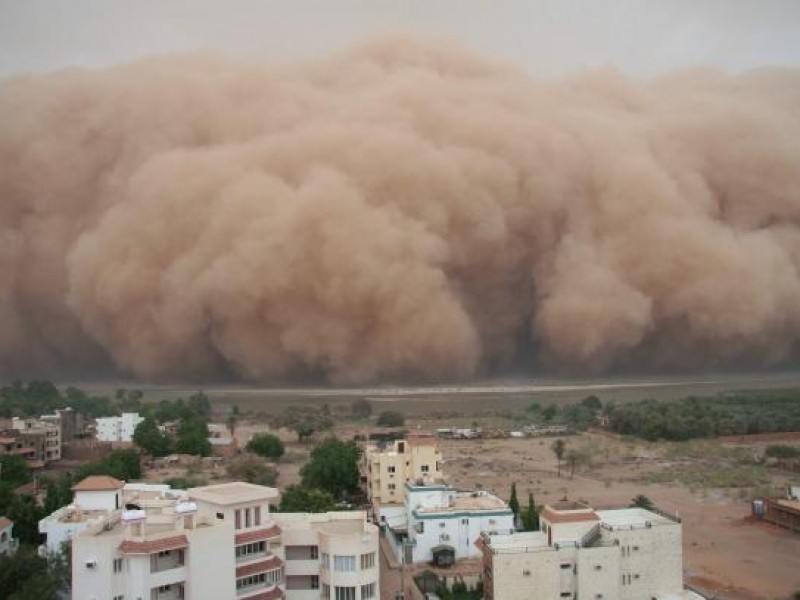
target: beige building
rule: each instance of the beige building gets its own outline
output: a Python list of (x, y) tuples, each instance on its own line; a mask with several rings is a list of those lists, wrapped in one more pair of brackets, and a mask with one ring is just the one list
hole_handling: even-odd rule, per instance
[(436, 444), (436, 438), (431, 435), (409, 435), (406, 439), (393, 441), (387, 444), (375, 444), (367, 446), (363, 453), (360, 468), (369, 501), (374, 505), (385, 505), (402, 504), (405, 500), (405, 483), (421, 485), (441, 483), (443, 479), (442, 466), (442, 456)]
[(697, 597), (683, 590), (681, 523), (674, 517), (637, 508), (610, 510), (594, 510), (587, 506), (572, 502), (559, 502), (545, 507), (540, 516), (541, 531), (500, 535), (482, 534), (479, 544), (483, 552), (484, 586), (486, 598), (501, 600), (527, 600), (559, 598), (585, 598), (615, 600), (641, 600)]
[(31, 440), (31, 446), (36, 449), (33, 459), (45, 463), (61, 460), (62, 439), (60, 425), (51, 422), (32, 418), (20, 418), (14, 417), (12, 421), (12, 429), (19, 431), (20, 438)]
[[(63, 515), (51, 514), (51, 521), (59, 516), (69, 524), (79, 517), (85, 521), (72, 535), (73, 599), (150, 600), (194, 599), (261, 600), (327, 598), (337, 600), (368, 600), (379, 597), (378, 528), (366, 521), (366, 513), (360, 511), (322, 514), (271, 514), (268, 506), (278, 498), (277, 489), (239, 482), (227, 483), (179, 491), (163, 485), (131, 484), (90, 478), (77, 484), (76, 498), (86, 507), (68, 506)], [(62, 531), (51, 524), (50, 532)]]
[(278, 513), (273, 516), (281, 530), (285, 556), (285, 581), (287, 598), (291, 600), (371, 600), (380, 598), (379, 547), (379, 531), (377, 526), (367, 522), (365, 511), (350, 511), (318, 514), (296, 513)]

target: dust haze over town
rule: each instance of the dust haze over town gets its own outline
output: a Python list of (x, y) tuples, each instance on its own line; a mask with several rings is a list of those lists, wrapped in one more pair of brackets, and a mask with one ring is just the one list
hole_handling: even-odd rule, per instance
[(676, 2), (645, 8), (634, 2), (603, 3), (586, 10), (575, 3), (544, 2), (372, 3), (339, 3), (237, 3), (236, 10), (214, 3), (0, 2), (0, 282), (0, 378), (55, 374), (82, 379), (112, 375), (147, 381), (310, 382), (335, 385), (486, 381), (496, 377), (598, 377), (626, 374), (791, 370), (797, 363), (800, 319), (800, 43), (792, 33), (800, 12), (795, 2)]

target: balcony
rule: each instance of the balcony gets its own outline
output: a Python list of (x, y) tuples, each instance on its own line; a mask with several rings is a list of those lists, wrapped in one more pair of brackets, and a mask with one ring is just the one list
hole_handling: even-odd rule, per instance
[(181, 548), (177, 550), (172, 550), (150, 555), (150, 573), (156, 573), (181, 567), (184, 565), (184, 552)]
[(150, 600), (183, 600), (185, 597), (185, 585), (184, 581), (179, 583), (161, 586), (151, 589)]

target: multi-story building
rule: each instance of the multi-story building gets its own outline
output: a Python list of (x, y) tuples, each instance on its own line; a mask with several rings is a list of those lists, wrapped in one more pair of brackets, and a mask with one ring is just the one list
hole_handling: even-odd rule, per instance
[(21, 456), (27, 460), (32, 461), (36, 460), (37, 448), (36, 440), (29, 437), (23, 437), (18, 430), (12, 429), (6, 429), (0, 432), (0, 456), (7, 455), (16, 455)]
[(40, 420), (58, 425), (60, 429), (62, 443), (66, 443), (74, 439), (85, 437), (87, 434), (88, 423), (82, 414), (69, 407), (62, 409), (56, 409), (53, 415), (41, 415)]
[(36, 449), (32, 460), (40, 461), (45, 464), (54, 461), (61, 460), (62, 439), (60, 426), (51, 422), (33, 418), (23, 418), (13, 417), (12, 422), (13, 430), (19, 431), (19, 437), (31, 441), (30, 446)]
[(385, 505), (402, 504), (405, 500), (405, 484), (409, 482), (421, 485), (426, 484), (439, 483), (443, 482), (442, 463), (442, 456), (437, 447), (436, 439), (433, 435), (409, 435), (405, 440), (398, 440), (385, 444), (368, 445), (363, 452), (360, 468), (369, 501), (374, 505)]
[(0, 556), (5, 555), (7, 556), (15, 553), (18, 547), (18, 541), (13, 536), (13, 529), (14, 523), (6, 517), (0, 515)]
[(379, 529), (366, 521), (366, 513), (361, 511), (350, 511), (319, 514), (295, 513), (276, 513), (274, 518), (281, 529), (285, 555), (285, 578), (287, 598), (291, 600), (312, 600), (320, 598), (334, 600), (368, 600), (380, 598), (379, 583)]
[(137, 425), (145, 419), (137, 413), (124, 413), (120, 416), (96, 418), (96, 439), (100, 441), (113, 442), (131, 442), (135, 430)]
[(88, 505), (81, 509), (90, 523), (71, 535), (72, 547), (73, 599), (82, 600), (91, 598), (121, 600), (213, 599), (260, 600), (327, 598), (338, 600), (366, 600), (379, 597), (378, 528), (368, 523), (364, 512), (318, 514), (270, 514), (268, 505), (279, 497), (276, 489), (239, 482), (220, 484), (183, 491), (145, 484), (125, 484), (121, 489), (86, 479), (77, 486), (76, 501)]
[(696, 597), (683, 589), (681, 531), (680, 520), (663, 513), (657, 513), (638, 508), (611, 510), (594, 510), (583, 504), (572, 502), (559, 502), (546, 506), (540, 514), (541, 532), (482, 534), (479, 544), (483, 555), (484, 589), (487, 598), (501, 600), (522, 600), (560, 598), (587, 598), (613, 600), (630, 600)]
[(388, 539), (399, 561), (409, 563), (439, 561), (437, 555), (441, 554), (454, 560), (481, 557), (481, 551), (475, 544), (483, 532), (506, 534), (514, 532), (514, 513), (502, 499), (486, 491), (458, 491), (445, 485), (413, 485), (408, 482), (405, 486), (405, 503), (403, 507), (382, 507), (378, 513)]

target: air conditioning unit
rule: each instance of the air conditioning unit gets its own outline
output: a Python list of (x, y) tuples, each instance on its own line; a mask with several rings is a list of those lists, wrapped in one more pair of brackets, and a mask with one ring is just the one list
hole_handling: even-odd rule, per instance
[(88, 569), (92, 569), (96, 568), (97, 564), (97, 560), (95, 559), (87, 559), (85, 563), (86, 568)]

